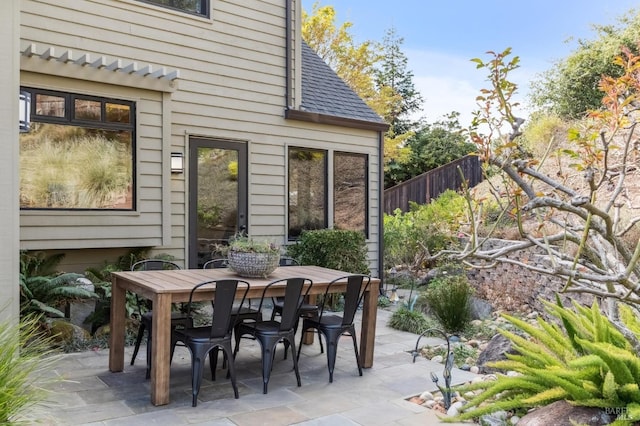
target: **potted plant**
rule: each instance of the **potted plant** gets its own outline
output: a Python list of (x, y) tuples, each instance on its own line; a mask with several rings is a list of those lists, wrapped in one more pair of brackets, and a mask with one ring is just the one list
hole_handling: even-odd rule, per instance
[(257, 241), (245, 236), (236, 236), (229, 240), (229, 245), (223, 249), (227, 257), (229, 268), (241, 276), (246, 277), (266, 277), (274, 271), (278, 267), (280, 258), (280, 250), (279, 246), (272, 242), (264, 241)]

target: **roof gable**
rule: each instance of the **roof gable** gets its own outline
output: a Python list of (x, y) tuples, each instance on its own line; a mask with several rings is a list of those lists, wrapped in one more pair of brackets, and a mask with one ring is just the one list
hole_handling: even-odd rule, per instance
[(300, 108), (302, 111), (355, 120), (381, 124), (386, 124), (383, 119), (379, 116), (345, 83), (323, 59), (316, 54), (306, 42), (302, 41), (301, 57), (302, 61), (301, 65), (302, 75), (302, 96)]

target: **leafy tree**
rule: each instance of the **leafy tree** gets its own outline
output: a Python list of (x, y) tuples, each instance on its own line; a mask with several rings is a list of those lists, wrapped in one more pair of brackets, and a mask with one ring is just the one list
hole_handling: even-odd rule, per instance
[(303, 10), (302, 17), (302, 37), (309, 45), (374, 111), (392, 126), (385, 136), (384, 145), (384, 158), (387, 163), (392, 160), (404, 163), (410, 151), (404, 144), (413, 134), (409, 129), (416, 124), (410, 121), (409, 116), (420, 108), (423, 100), (412, 84), (412, 73), (406, 70), (406, 58), (400, 49), (403, 40), (396, 35), (395, 30), (390, 30), (383, 46), (370, 40), (357, 45), (349, 31), (353, 24), (345, 21), (340, 27), (336, 26), (336, 12), (332, 6), (320, 6), (315, 2), (310, 15)]
[(597, 38), (593, 40), (578, 40), (578, 48), (567, 58), (557, 61), (551, 69), (541, 75), (532, 85), (531, 101), (539, 108), (548, 110), (566, 118), (578, 118), (583, 116), (588, 110), (599, 109), (601, 105), (602, 94), (598, 88), (600, 79), (604, 75), (615, 77), (620, 77), (624, 72), (623, 67), (615, 63), (614, 58), (621, 53), (621, 48), (625, 47), (637, 53), (636, 43), (640, 38), (640, 13), (636, 13), (632, 10), (618, 19), (619, 26), (610, 26), (593, 25), (594, 30), (597, 34)]
[[(462, 251), (442, 251), (452, 255), (455, 259), (473, 267), (486, 267), (487, 263), (504, 262), (518, 265), (523, 268), (566, 280), (563, 292), (591, 294), (605, 301), (608, 319), (632, 342), (636, 352), (640, 349), (640, 343), (619, 320), (619, 302), (640, 307), (640, 243), (636, 229), (640, 221), (639, 208), (630, 195), (634, 185), (628, 179), (635, 170), (634, 149), (637, 101), (640, 91), (640, 57), (627, 49), (614, 62), (624, 70), (621, 77), (604, 76), (598, 84), (603, 94), (601, 109), (592, 112), (568, 132), (568, 147), (554, 151), (555, 167), (545, 169), (541, 167), (551, 153), (536, 158), (526, 155), (520, 147), (522, 119), (514, 116), (512, 98), (518, 86), (509, 80), (509, 73), (518, 67), (519, 57), (510, 58), (511, 49), (500, 53), (490, 52), (491, 60), (474, 59), (479, 69), (487, 69), (491, 88), (483, 90), (478, 98), (482, 108), (476, 115), (476, 123), (483, 126), (483, 133), (475, 129), (471, 134), (472, 140), (478, 145), (481, 159), (499, 173), (502, 180), (494, 195), (508, 199), (503, 214), (511, 214), (515, 218), (520, 238), (499, 248), (487, 248), (477, 234), (482, 219), (481, 210), (469, 211), (472, 216), (469, 243)], [(542, 249), (544, 262), (531, 263), (513, 259), (509, 254), (533, 248)], [(507, 135), (503, 130), (507, 124), (511, 130)], [(484, 200), (477, 200), (480, 210)]]
[(380, 60), (380, 55), (376, 51), (376, 44), (370, 41), (366, 41), (360, 44), (355, 43), (349, 31), (353, 24), (345, 21), (340, 27), (336, 26), (336, 12), (332, 6), (321, 6), (314, 2), (310, 16), (306, 11), (302, 10), (302, 37), (306, 42), (336, 73), (339, 77), (380, 115), (380, 111), (375, 108), (377, 94), (373, 78), (376, 63)]
[(387, 32), (382, 45), (382, 59), (376, 74), (376, 85), (379, 91), (389, 89), (398, 96), (384, 97), (389, 100), (384, 117), (391, 126), (389, 130), (390, 137), (406, 133), (414, 129), (419, 124), (411, 120), (410, 115), (420, 110), (424, 101), (421, 95), (416, 89), (413, 83), (413, 73), (407, 69), (407, 58), (401, 49), (404, 39), (398, 36), (396, 30), (392, 27)]
[(459, 112), (453, 112), (440, 121), (432, 124), (426, 124), (406, 141), (406, 148), (408, 152), (404, 157), (391, 159), (386, 166), (385, 175), (385, 187), (391, 186), (458, 159), (476, 150), (475, 145), (467, 141), (459, 122)]

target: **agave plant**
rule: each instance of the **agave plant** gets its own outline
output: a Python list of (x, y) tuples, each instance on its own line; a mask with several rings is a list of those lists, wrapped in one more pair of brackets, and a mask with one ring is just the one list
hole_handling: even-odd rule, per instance
[(589, 309), (574, 302), (573, 309), (564, 308), (558, 298), (555, 303), (544, 302), (547, 312), (558, 319), (557, 323), (546, 322), (539, 317), (536, 326), (508, 315), (503, 317), (530, 337), (526, 338), (502, 329), (498, 331), (511, 340), (518, 354), (507, 354), (507, 360), (490, 363), (491, 367), (518, 373), (517, 375), (497, 375), (496, 381), (485, 381), (460, 387), (458, 391), (483, 390), (464, 407), (461, 414), (446, 421), (458, 421), (470, 419), (499, 410), (527, 409), (548, 404), (560, 400), (565, 400), (574, 405), (610, 409), (615, 406), (624, 416), (617, 419), (615, 425), (630, 424), (640, 419), (640, 359), (632, 342), (640, 337), (640, 320), (628, 305), (620, 305), (621, 319), (625, 326), (635, 336), (625, 336), (607, 319), (595, 302)]

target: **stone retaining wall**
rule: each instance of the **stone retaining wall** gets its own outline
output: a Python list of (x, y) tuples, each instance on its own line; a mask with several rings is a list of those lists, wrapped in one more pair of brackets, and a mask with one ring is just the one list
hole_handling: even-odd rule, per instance
[[(470, 269), (467, 274), (470, 282), (476, 290), (476, 296), (489, 302), (495, 309), (516, 312), (528, 313), (532, 311), (543, 312), (543, 306), (539, 299), (555, 301), (555, 294), (563, 288), (566, 280), (538, 273), (517, 265), (506, 263), (499, 263), (488, 269)], [(533, 248), (508, 254), (508, 258), (530, 265), (544, 266), (546, 262), (542, 255), (543, 251), (539, 248)], [(569, 293), (560, 295), (564, 304), (568, 305), (572, 299), (588, 305), (592, 304), (593, 296)], [(512, 242), (509, 241), (493, 239), (486, 242), (482, 249), (498, 248)]]

